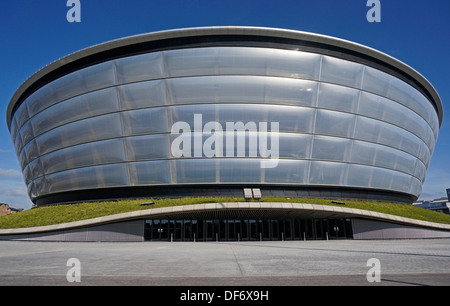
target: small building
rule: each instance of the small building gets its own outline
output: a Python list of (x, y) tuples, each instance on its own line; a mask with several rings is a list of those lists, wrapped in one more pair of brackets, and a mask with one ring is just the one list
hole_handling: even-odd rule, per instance
[(448, 214), (450, 214), (450, 202), (445, 199), (435, 199), (437, 200), (429, 201), (422, 201), (414, 203), (413, 205), (427, 209)]
[(414, 202), (413, 205), (427, 209), (448, 214), (450, 214), (450, 188), (446, 190), (447, 192), (447, 197), (438, 198), (431, 201), (426, 201), (426, 200)]
[(21, 211), (20, 209), (11, 208), (8, 204), (4, 203), (0, 203), (0, 216), (3, 216), (15, 213)]

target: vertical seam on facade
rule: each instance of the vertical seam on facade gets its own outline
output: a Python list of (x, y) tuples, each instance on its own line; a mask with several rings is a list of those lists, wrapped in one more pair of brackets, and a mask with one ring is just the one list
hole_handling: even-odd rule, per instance
[(119, 84), (117, 72), (117, 67), (115, 59), (113, 62), (113, 69), (115, 81), (115, 85), (114, 87), (117, 99), (118, 108), (119, 112), (119, 118), (121, 126), (121, 134), (122, 144), (125, 160), (124, 162), (126, 169), (128, 181), (129, 186), (132, 186), (130, 167), (128, 160), (129, 161), (130, 160), (128, 156), (127, 148), (125, 140), (125, 133), (124, 124), (122, 116), (122, 113), (121, 100), (118, 87), (120, 86)]

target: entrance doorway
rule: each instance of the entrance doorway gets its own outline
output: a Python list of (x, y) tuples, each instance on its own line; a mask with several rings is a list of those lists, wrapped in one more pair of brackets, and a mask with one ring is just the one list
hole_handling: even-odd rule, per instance
[(314, 240), (337, 239), (353, 239), (351, 222), (351, 218), (331, 219), (307, 219), (293, 218), (291, 219), (149, 219), (145, 220), (144, 239), (147, 241), (262, 241), (285, 240)]

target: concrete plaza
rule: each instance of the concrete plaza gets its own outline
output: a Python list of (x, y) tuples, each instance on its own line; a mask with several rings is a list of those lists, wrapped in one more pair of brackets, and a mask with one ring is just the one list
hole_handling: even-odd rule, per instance
[[(399, 240), (367, 241), (345, 240), (313, 241), (225, 242), (172, 242), (112, 243), (81, 243), (0, 241), (0, 286), (16, 285), (20, 286), (39, 285), (73, 286), (78, 285), (112, 285), (131, 286), (135, 285), (170, 286), (249, 286), (346, 285), (366, 286), (393, 285), (450, 285), (450, 239), (430, 239), (426, 240)], [(71, 258), (79, 259), (81, 283), (68, 282), (67, 275), (72, 266), (68, 266), (67, 261)], [(367, 272), (373, 267), (366, 264), (371, 257), (379, 260), (381, 282), (368, 282)]]

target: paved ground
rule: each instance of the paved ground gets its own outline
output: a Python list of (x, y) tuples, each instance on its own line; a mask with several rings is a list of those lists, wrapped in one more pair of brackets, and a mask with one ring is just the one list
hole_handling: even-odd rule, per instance
[[(450, 239), (423, 240), (356, 241), (352, 240), (328, 241), (216, 242), (194, 242), (93, 243), (18, 242), (8, 241), (0, 241), (0, 286), (11, 285), (118, 285), (209, 286), (213, 285), (236, 286), (251, 286), (330, 285), (355, 285), (359, 286), (400, 285), (450, 285)], [(380, 263), (380, 283), (367, 282), (367, 272), (374, 267), (366, 265), (370, 258), (377, 258)], [(80, 283), (68, 283), (67, 278), (68, 271), (71, 277), (74, 266), (67, 266), (68, 258), (77, 258), (80, 263)]]

